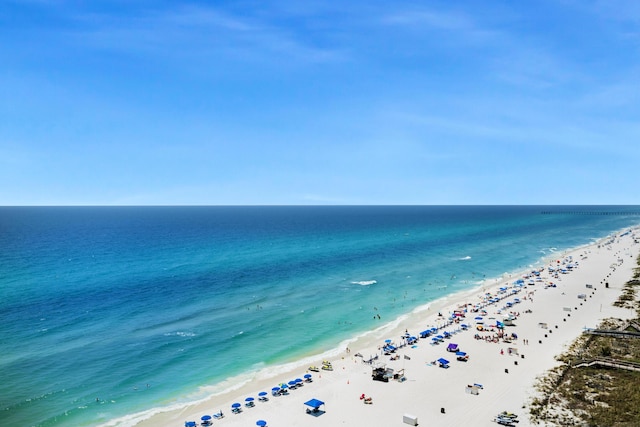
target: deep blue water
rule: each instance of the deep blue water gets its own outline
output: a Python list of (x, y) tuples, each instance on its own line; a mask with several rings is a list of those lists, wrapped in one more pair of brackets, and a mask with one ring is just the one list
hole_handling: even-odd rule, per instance
[[(523, 269), (556, 252), (587, 243), (640, 222), (639, 207), (444, 206), (342, 207), (0, 207), (0, 425), (78, 426), (95, 425), (130, 414), (197, 399), (210, 390), (201, 388), (245, 373), (337, 347), (339, 343), (444, 295), (477, 286), (480, 281)], [(630, 214), (597, 215), (593, 212), (626, 212)], [(541, 214), (546, 211), (574, 213)]]

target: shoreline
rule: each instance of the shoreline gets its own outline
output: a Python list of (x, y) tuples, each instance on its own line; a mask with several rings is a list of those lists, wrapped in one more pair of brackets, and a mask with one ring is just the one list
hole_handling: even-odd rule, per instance
[[(103, 426), (152, 426), (183, 426), (185, 421), (200, 421), (201, 416), (223, 410), (226, 418), (214, 422), (215, 425), (254, 425), (256, 419), (264, 419), (275, 425), (307, 425), (308, 420), (299, 397), (311, 394), (327, 402), (327, 413), (315, 419), (322, 425), (335, 425), (340, 421), (357, 425), (346, 421), (356, 414), (364, 415), (378, 414), (368, 424), (380, 419), (379, 408), (395, 402), (402, 407), (397, 395), (405, 395), (407, 391), (397, 387), (411, 389), (410, 394), (422, 393), (426, 397), (436, 392), (434, 400), (438, 400), (437, 390), (430, 390), (429, 384), (437, 380), (439, 385), (443, 375), (458, 368), (454, 361), (451, 369), (443, 370), (428, 365), (432, 354), (447, 356), (442, 345), (438, 347), (431, 345), (428, 338), (419, 340), (416, 348), (403, 348), (401, 361), (389, 361), (388, 357), (379, 355), (378, 348), (384, 339), (398, 339), (406, 330), (415, 335), (427, 328), (444, 323), (437, 313), (448, 314), (461, 304), (479, 300), (478, 296), (490, 292), (496, 295), (500, 287), (511, 286), (511, 282), (527, 270), (496, 278), (486, 279), (481, 284), (443, 297), (417, 307), (391, 321), (357, 336), (342, 341), (339, 346), (321, 354), (312, 355), (273, 367), (269, 367), (229, 379), (214, 386), (202, 387), (197, 393), (212, 392), (209, 396), (192, 403), (181, 402), (105, 422)], [(335, 367), (333, 372), (313, 372), (314, 382), (298, 390), (291, 391), (290, 396), (270, 397), (270, 402), (258, 402), (255, 408), (246, 408), (242, 414), (234, 415), (230, 413), (230, 403), (243, 401), (246, 396), (256, 396), (259, 391), (270, 391), (272, 386), (284, 380), (302, 376), (310, 365), (320, 366), (323, 359), (330, 359)], [(548, 254), (534, 265), (548, 265), (553, 260), (572, 256), (579, 257), (596, 250), (603, 260), (607, 252), (620, 245), (620, 233), (630, 229), (637, 232), (637, 227), (628, 227), (591, 243), (570, 249)], [(452, 342), (465, 342), (461, 347), (464, 351), (471, 349), (471, 359), (463, 366), (468, 372), (481, 369), (495, 370), (491, 355), (477, 345), (488, 345), (473, 339), (474, 332), (468, 331), (453, 336)], [(376, 353), (388, 366), (397, 368), (401, 364), (407, 371), (407, 382), (388, 384), (371, 381), (371, 366), (363, 364), (358, 352), (366, 359)], [(342, 392), (360, 395), (360, 391), (373, 390), (375, 403), (362, 414), (362, 401), (341, 398)], [(581, 266), (566, 277), (561, 277), (557, 285), (564, 288), (582, 271)], [(394, 425), (402, 425), (402, 410), (396, 410), (388, 421)], [(547, 290), (538, 284), (524, 290), (532, 291), (536, 298)], [(608, 271), (610, 263), (600, 263), (595, 269), (603, 274)], [(549, 359), (537, 363), (535, 372), (542, 373), (539, 368), (549, 366)], [(525, 414), (521, 407), (504, 408), (520, 414), (523, 422)], [(455, 406), (447, 398), (440, 408)], [(627, 242), (637, 256), (638, 246)], [(465, 400), (464, 391), (453, 400)], [(523, 301), (519, 310), (534, 301)], [(475, 421), (473, 417), (466, 417), (461, 422)], [(589, 264), (589, 257), (577, 260)], [(422, 412), (408, 407), (408, 413)], [(466, 322), (471, 323), (473, 318), (467, 315)], [(436, 416), (437, 411), (430, 410), (430, 416)], [(525, 334), (532, 334), (534, 330), (530, 327)], [(414, 378), (408, 369), (417, 371)], [(222, 389), (219, 393), (213, 394), (213, 389)], [(407, 402), (414, 398), (410, 396), (404, 396)], [(529, 357), (520, 363), (528, 364)], [(594, 283), (599, 291), (604, 288)], [(343, 414), (337, 420), (335, 413)], [(453, 421), (447, 416), (447, 424)], [(551, 359), (558, 353), (554, 350)], [(480, 395), (489, 394), (481, 390)], [(518, 342), (518, 348), (525, 348)], [(518, 426), (528, 425), (522, 422)]]

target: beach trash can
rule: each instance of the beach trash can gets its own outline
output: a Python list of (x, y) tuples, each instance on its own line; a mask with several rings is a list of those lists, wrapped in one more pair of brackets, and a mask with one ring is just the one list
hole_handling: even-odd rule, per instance
[(409, 414), (404, 414), (403, 417), (403, 421), (404, 423), (412, 426), (416, 426), (418, 425), (418, 421), (416, 416)]

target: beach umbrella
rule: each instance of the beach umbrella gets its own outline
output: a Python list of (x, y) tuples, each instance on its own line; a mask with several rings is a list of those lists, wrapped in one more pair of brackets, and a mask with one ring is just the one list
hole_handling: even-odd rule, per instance
[(312, 377), (312, 375), (310, 374), (306, 374), (305, 373), (304, 378), (308, 378), (307, 379)]
[(263, 420), (258, 420), (256, 423), (257, 426), (264, 427), (267, 425), (267, 422)]
[(391, 343), (393, 341), (391, 339), (387, 339), (383, 342), (387, 343)]
[(234, 403), (230, 406), (233, 408), (237, 408), (241, 407), (241, 404), (237, 402), (235, 403)]
[(255, 399), (252, 397), (248, 397), (244, 400), (247, 402), (253, 401)]
[(185, 427), (196, 427), (196, 425), (197, 425), (195, 421), (187, 421), (189, 422), (185, 422)]
[(300, 378), (296, 378), (295, 381), (295, 383), (301, 383), (304, 381)]
[[(263, 391), (259, 393), (258, 392), (258, 396), (266, 396), (267, 394), (268, 393)], [(277, 387), (276, 389), (278, 389)]]
[(206, 421), (211, 420), (212, 417), (209, 415), (205, 415), (201, 417), (202, 422), (203, 421)]

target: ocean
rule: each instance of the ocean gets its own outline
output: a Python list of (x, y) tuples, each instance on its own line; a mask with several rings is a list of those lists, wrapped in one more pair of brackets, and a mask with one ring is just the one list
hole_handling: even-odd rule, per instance
[(179, 407), (247, 380), (258, 370), (271, 370), (304, 357), (337, 351), (350, 339), (447, 295), (477, 287), (510, 273), (524, 270), (568, 249), (584, 245), (640, 223), (639, 206), (230, 206), (226, 207), (0, 207), (0, 425), (65, 426), (129, 425), (168, 406)]

